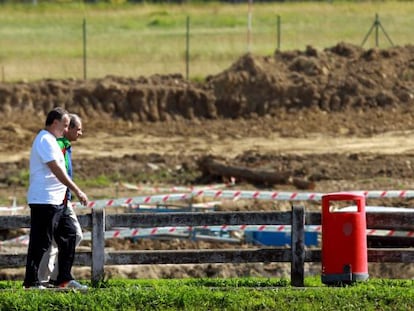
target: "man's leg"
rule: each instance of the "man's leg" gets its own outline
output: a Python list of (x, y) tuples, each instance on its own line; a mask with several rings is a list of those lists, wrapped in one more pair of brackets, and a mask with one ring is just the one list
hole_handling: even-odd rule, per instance
[(83, 234), (81, 226), (74, 210), (71, 204), (71, 202), (68, 202), (68, 207), (67, 211), (72, 220), (74, 225), (76, 228), (76, 247), (79, 246), (80, 243), (83, 238)]
[[(58, 250), (56, 242), (55, 242), (53, 238), (51, 246), (49, 248), (44, 254), (42, 258), (39, 266), (38, 273), (39, 280), (42, 284), (45, 283), (49, 282), (49, 280), (56, 280), (57, 274), (57, 256)], [(55, 273), (55, 277), (53, 278), (54, 273)]]
[(25, 278), (23, 284), (26, 287), (36, 286), (40, 285), (38, 274), (39, 265), (43, 255), (50, 247), (53, 235), (54, 224), (59, 218), (63, 210), (63, 207), (52, 205), (34, 204), (30, 205), (31, 215), (31, 224), (30, 235), (27, 258)]
[[(83, 235), (81, 227), (74, 210), (72, 207), (71, 202), (67, 201), (67, 208), (65, 212), (65, 214), (69, 216), (73, 223), (76, 229), (76, 237), (75, 248), (79, 245), (83, 237)], [(51, 268), (51, 269), (48, 274), (48, 277), (50, 274), (50, 282), (55, 285), (58, 285), (57, 280), (59, 269), (59, 265), (56, 254), (57, 254), (57, 249), (56, 247), (56, 252), (54, 258), (53, 267), (50, 260), (49, 264), (49, 268)], [(52, 260), (52, 258), (49, 259)]]
[(58, 285), (59, 284), (63, 283), (74, 279), (71, 273), (74, 258), (76, 242), (76, 228), (73, 222), (73, 220), (68, 213), (65, 207), (65, 211), (60, 219), (60, 220), (54, 235), (55, 240), (58, 246), (58, 260), (59, 272), (56, 280)]

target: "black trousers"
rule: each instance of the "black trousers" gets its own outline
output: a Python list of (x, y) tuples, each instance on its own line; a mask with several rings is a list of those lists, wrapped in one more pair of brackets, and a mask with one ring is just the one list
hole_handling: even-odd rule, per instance
[(76, 228), (70, 218), (65, 211), (66, 205), (56, 205), (30, 204), (31, 214), (31, 225), (27, 258), (25, 279), (23, 285), (27, 287), (35, 286), (39, 285), (38, 272), (39, 265), (43, 255), (49, 248), (52, 242), (52, 238), (54, 238), (58, 247), (58, 253), (59, 273), (57, 279), (58, 284), (74, 279), (71, 273), (74, 258), (76, 243)]

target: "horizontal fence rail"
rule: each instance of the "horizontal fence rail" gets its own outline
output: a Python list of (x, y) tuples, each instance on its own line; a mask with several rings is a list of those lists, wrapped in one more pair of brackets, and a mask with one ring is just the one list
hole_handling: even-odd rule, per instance
[(142, 227), (185, 226), (221, 225), (223, 224), (230, 225), (257, 224), (278, 224), (291, 225), (291, 212), (216, 212), (212, 213), (198, 212), (190, 212), (186, 213), (182, 212), (174, 212), (170, 213), (166, 212), (161, 214), (155, 214), (150, 213), (142, 214), (134, 213), (110, 215), (106, 215), (106, 229), (109, 229), (113, 227), (133, 227), (138, 225)]
[[(105, 265), (144, 264), (165, 264), (240, 263), (263, 262), (291, 262), (291, 282), (293, 286), (304, 286), (304, 263), (321, 262), (321, 248), (305, 248), (305, 225), (321, 225), (321, 212), (306, 212), (304, 206), (293, 206), (291, 211), (253, 212), (198, 212), (134, 213), (105, 215), (104, 208), (95, 208), (91, 210), (91, 214), (79, 215), (78, 219), (82, 227), (91, 229), (92, 245), (92, 252), (77, 252), (75, 256), (75, 265), (91, 267), (92, 284), (96, 284), (103, 280)], [(220, 249), (176, 250), (115, 251), (105, 252), (105, 231), (117, 227), (141, 227), (139, 228), (170, 226), (210, 226), (223, 224), (230, 225), (291, 225), (291, 247), (258, 247), (247, 249)], [(367, 229), (385, 229), (414, 231), (414, 213), (367, 212)], [(368, 248), (368, 262), (414, 263), (414, 249), (406, 248)], [(26, 228), (30, 227), (30, 216), (0, 216), (0, 229)], [(26, 254), (0, 254), (0, 267), (23, 267), (26, 262)]]

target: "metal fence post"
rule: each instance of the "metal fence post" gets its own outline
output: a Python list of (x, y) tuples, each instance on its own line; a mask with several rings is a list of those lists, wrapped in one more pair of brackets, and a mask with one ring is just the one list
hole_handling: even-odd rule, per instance
[(277, 15), (277, 49), (278, 53), (280, 51), (281, 37), (281, 20), (280, 15)]
[(190, 18), (191, 17), (187, 16), (186, 25), (186, 78), (188, 81), (189, 77), (189, 71), (190, 53)]
[(86, 18), (84, 18), (83, 21), (83, 74), (85, 81), (87, 78), (87, 31)]
[(92, 211), (92, 253), (91, 280), (93, 286), (97, 286), (104, 278), (105, 251), (105, 215), (104, 208), (93, 208)]
[(394, 46), (394, 44), (382, 25), (379, 19), (378, 13), (377, 15), (376, 13), (374, 22), (366, 35), (363, 40), (361, 46), (363, 46), (367, 40), (373, 29), (374, 30), (375, 28), (375, 43), (376, 47), (379, 47), (379, 28), (381, 28), (381, 29), (391, 45), (392, 46)]
[(291, 286), (304, 287), (304, 273), (305, 251), (305, 245), (304, 241), (305, 237), (305, 233), (304, 229), (305, 223), (305, 214), (303, 206), (293, 206), (292, 209), (291, 239), (291, 249), (292, 253), (291, 266)]

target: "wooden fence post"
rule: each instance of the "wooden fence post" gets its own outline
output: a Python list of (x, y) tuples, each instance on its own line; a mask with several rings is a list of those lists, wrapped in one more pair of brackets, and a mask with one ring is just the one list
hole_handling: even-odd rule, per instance
[(291, 249), (292, 253), (291, 266), (291, 286), (304, 287), (304, 273), (305, 251), (305, 242), (304, 244), (305, 234), (304, 228), (305, 222), (305, 214), (303, 206), (293, 206), (292, 209), (291, 239)]
[(105, 252), (105, 215), (104, 208), (93, 208), (92, 211), (92, 254), (91, 277), (92, 285), (96, 286), (103, 280), (104, 276)]

